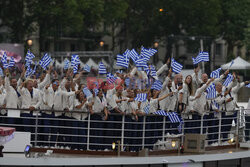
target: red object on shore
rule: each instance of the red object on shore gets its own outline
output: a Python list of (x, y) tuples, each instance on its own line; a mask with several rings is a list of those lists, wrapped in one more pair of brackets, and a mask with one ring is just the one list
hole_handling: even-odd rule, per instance
[(7, 136), (12, 134), (15, 130), (15, 128), (5, 127), (0, 127), (0, 136)]

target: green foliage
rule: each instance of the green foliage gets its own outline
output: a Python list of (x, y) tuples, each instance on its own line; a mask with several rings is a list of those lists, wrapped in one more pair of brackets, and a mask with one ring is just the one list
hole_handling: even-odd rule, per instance
[[(25, 39), (34, 32), (39, 32), (40, 40), (40, 44), (44, 42), (47, 37), (51, 37), (55, 40), (61, 37), (76, 37), (80, 39), (90, 39), (87, 44), (93, 48), (97, 40), (99, 40), (105, 35), (110, 35), (113, 40), (113, 46), (117, 42), (116, 39), (126, 47), (135, 47), (139, 48), (142, 44), (146, 47), (152, 47), (154, 41), (167, 41), (170, 35), (178, 36), (208, 36), (214, 38), (222, 36), (227, 42), (230, 48), (242, 41), (250, 48), (250, 32), (249, 28), (250, 10), (250, 0), (31, 0), (5, 0), (0, 2), (1, 7), (0, 16), (0, 29), (8, 27), (11, 42), (24, 42)], [(0, 34), (0, 39), (5, 40), (2, 34)], [(229, 49), (229, 55), (233, 51)]]

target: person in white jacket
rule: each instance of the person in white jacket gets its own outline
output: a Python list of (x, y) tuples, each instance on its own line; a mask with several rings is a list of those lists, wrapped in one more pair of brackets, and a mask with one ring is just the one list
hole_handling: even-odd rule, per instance
[[(46, 136), (47, 140), (51, 139), (53, 145), (56, 144), (57, 141), (62, 142), (63, 142), (63, 140), (62, 136), (59, 136), (60, 133), (64, 133), (64, 129), (62, 128), (56, 128), (59, 126), (64, 125), (64, 121), (59, 119), (62, 118), (62, 112), (64, 108), (63, 103), (63, 96), (67, 96), (68, 97), (73, 96), (79, 92), (81, 91), (72, 91), (68, 92), (64, 90), (63, 89), (66, 79), (63, 79), (61, 83), (61, 86), (58, 79), (54, 79), (53, 81), (52, 79), (52, 85), (47, 85), (44, 90), (45, 103), (49, 110), (55, 110), (54, 114), (53, 112), (52, 114), (51, 111), (46, 111), (44, 116), (48, 116), (50, 118), (46, 124), (55, 126), (54, 128), (46, 127), (44, 129), (44, 133), (51, 133), (51, 138), (50, 136)], [(62, 146), (64, 144), (57, 144)]]
[[(4, 88), (6, 89), (4, 89), (6, 93), (5, 98), (5, 107), (8, 108), (14, 108), (18, 109), (20, 107), (21, 103), (21, 95), (18, 90), (18, 88), (21, 84), (22, 82), (21, 78), (23, 78), (25, 71), (22, 72), (20, 77), (17, 82), (17, 79), (12, 77), (13, 78), (10, 78), (10, 74), (8, 69), (6, 69), (5, 73), (5, 77), (4, 82), (5, 80)], [(8, 117), (6, 121), (7, 121), (8, 124), (19, 124), (21, 123), (18, 118), (14, 118), (10, 117)], [(20, 111), (18, 110), (7, 110), (7, 112), (15, 112), (17, 116), (18, 117), (20, 117)], [(18, 126), (16, 127), (18, 131), (23, 129), (21, 128), (23, 127)]]
[[(77, 143), (79, 144), (73, 144), (71, 145), (71, 149), (86, 149), (86, 145), (87, 139), (86, 134), (87, 136), (87, 122), (85, 122), (88, 115), (89, 107), (90, 107), (86, 97), (82, 91), (80, 93), (76, 95), (76, 97), (74, 101), (74, 113), (73, 111), (72, 116), (74, 119), (75, 120), (71, 121), (72, 133), (71, 142)], [(77, 135), (79, 136), (74, 136)]]
[[(35, 131), (34, 125), (36, 120), (32, 118), (34, 118), (39, 112), (38, 109), (40, 109), (40, 105), (42, 101), (39, 91), (33, 87), (33, 81), (29, 79), (30, 80), (26, 80), (18, 89), (19, 93), (20, 91), (21, 99), (21, 104), (22, 102), (21, 108), (26, 110), (22, 110), (21, 113), (21, 117), (23, 117), (22, 122), (23, 125), (25, 125), (23, 128), (24, 131), (34, 133)], [(32, 133), (31, 138), (31, 140), (34, 140), (35, 137)]]
[[(102, 129), (99, 129), (104, 127), (104, 124), (99, 121), (106, 120), (108, 117), (107, 103), (106, 99), (103, 94), (101, 89), (98, 89), (98, 92), (96, 96), (96, 94), (93, 89), (92, 91), (91, 89), (93, 96), (93, 107), (92, 105), (93, 111), (94, 112), (91, 116), (91, 119), (92, 121), (90, 125), (92, 129), (90, 131), (90, 135), (94, 136), (98, 136), (96, 137), (91, 137), (90, 139), (90, 143), (94, 143), (93, 144), (90, 145), (90, 149), (100, 150), (106, 148), (102, 145), (96, 145), (95, 143), (100, 144), (104, 143), (103, 142), (102, 137), (104, 133)], [(104, 118), (103, 116), (104, 114)]]

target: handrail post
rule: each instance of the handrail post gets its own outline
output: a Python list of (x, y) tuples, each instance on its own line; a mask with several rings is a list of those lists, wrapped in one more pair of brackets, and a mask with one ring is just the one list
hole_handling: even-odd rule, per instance
[(221, 129), (222, 115), (220, 111), (219, 114), (219, 123), (218, 136), (218, 142), (220, 146), (221, 144)]
[(123, 150), (124, 146), (124, 134), (125, 120), (125, 115), (122, 115), (122, 126), (121, 139), (121, 150)]
[(37, 146), (37, 140), (38, 126), (38, 113), (36, 113), (35, 126), (35, 146)]
[(89, 146), (90, 136), (90, 113), (88, 113), (88, 120), (87, 133), (87, 150), (89, 150)]
[(235, 131), (236, 134), (236, 149), (238, 149), (239, 141), (239, 122), (240, 112), (238, 111), (236, 111), (236, 122), (237, 120), (236, 125), (236, 130), (235, 128), (236, 132)]
[(165, 133), (165, 127), (166, 121), (166, 117), (164, 115), (163, 119), (163, 123), (162, 136), (162, 141), (164, 141)]
[(142, 149), (144, 149), (145, 141), (145, 131), (146, 121), (146, 117), (144, 114), (143, 119), (143, 127), (142, 140)]
[(204, 115), (202, 115), (201, 118), (201, 128), (200, 133), (202, 136), (203, 132), (203, 120), (204, 122), (203, 118), (204, 120)]

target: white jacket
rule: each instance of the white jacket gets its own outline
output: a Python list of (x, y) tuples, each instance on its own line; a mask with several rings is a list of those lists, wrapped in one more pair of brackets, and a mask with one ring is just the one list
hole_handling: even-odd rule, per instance
[(93, 111), (95, 113), (100, 113), (105, 109), (103, 108), (107, 107), (107, 102), (105, 97), (103, 96), (101, 99), (97, 96), (96, 96), (92, 99), (94, 100)]
[[(5, 101), (6, 99), (6, 108), (18, 108), (20, 105), (21, 99), (20, 95), (21, 95), (19, 91), (19, 96), (16, 90), (11, 86), (10, 87), (10, 82), (9, 77), (5, 77), (5, 85), (6, 97)], [(21, 82), (20, 78), (18, 84)]]
[(75, 99), (74, 102), (74, 111), (79, 111), (79, 113), (74, 112), (73, 114), (72, 112), (72, 117), (78, 120), (85, 120), (83, 119), (87, 118), (88, 114), (87, 111), (88, 113), (88, 107), (87, 109), (88, 102), (86, 101), (81, 108), (82, 109), (78, 109), (75, 107), (81, 104), (78, 99)]
[[(54, 89), (53, 91), (52, 87), (48, 87), (50, 88), (44, 90), (45, 102), (46, 105), (51, 109), (57, 110), (61, 110), (62, 111), (64, 109), (63, 102), (63, 95), (68, 97), (71, 96), (75, 95), (75, 92), (68, 92), (64, 91), (59, 88), (54, 93)], [(55, 111), (55, 116), (61, 116), (62, 114), (62, 112), (56, 112)], [(49, 114), (52, 112), (47, 113)]]
[[(39, 109), (42, 102), (42, 101), (39, 90), (35, 88), (33, 88), (32, 92), (33, 96), (32, 98), (31, 94), (27, 88), (23, 87), (24, 88), (19, 89), (21, 96), (22, 105), (21, 108), (26, 109), (27, 109), (31, 106), (35, 107), (35, 109)], [(20, 113), (31, 113), (28, 111), (23, 111)], [(33, 114), (38, 113), (38, 111), (34, 111)]]

